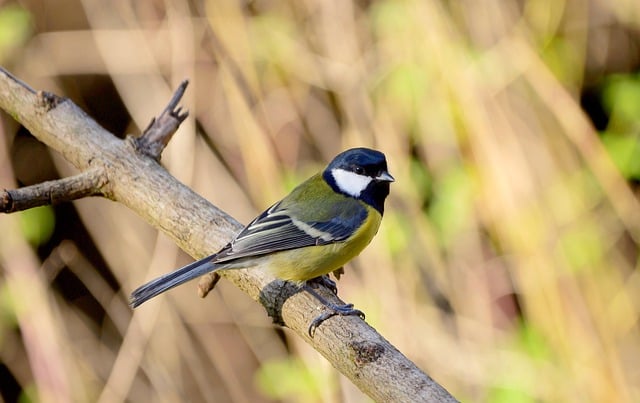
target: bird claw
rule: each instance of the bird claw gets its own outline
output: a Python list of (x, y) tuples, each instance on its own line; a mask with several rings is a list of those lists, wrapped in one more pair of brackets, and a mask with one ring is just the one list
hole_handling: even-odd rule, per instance
[(302, 285), (302, 288), (313, 296), (327, 309), (312, 321), (308, 329), (308, 333), (311, 338), (313, 338), (316, 329), (326, 320), (334, 316), (351, 316), (356, 315), (364, 320), (366, 315), (361, 311), (353, 308), (353, 304), (337, 305), (328, 301), (314, 290), (308, 283), (321, 284), (332, 290), (335, 295), (337, 295), (337, 289), (335, 283), (325, 275), (313, 279)]
[(329, 275), (324, 275), (317, 277), (306, 282), (317, 285), (322, 285), (332, 291), (333, 294), (336, 295), (338, 294), (338, 290), (337, 287), (336, 282), (330, 279)]
[(326, 304), (325, 307), (329, 309), (325, 311), (315, 318), (310, 325), (308, 331), (309, 336), (313, 339), (315, 331), (324, 321), (334, 316), (357, 316), (364, 320), (366, 315), (361, 311), (353, 308), (353, 304), (338, 305), (330, 304)]

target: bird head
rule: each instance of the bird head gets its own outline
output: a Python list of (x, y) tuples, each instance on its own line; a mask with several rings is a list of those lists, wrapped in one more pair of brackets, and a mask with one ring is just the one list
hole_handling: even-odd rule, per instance
[(361, 200), (375, 208), (382, 214), (384, 209), (384, 201), (389, 193), (389, 184), (395, 180), (388, 172), (386, 159), (384, 154), (378, 151), (366, 148), (352, 148), (337, 155), (326, 168), (323, 174), (324, 179), (335, 191), (347, 196)]

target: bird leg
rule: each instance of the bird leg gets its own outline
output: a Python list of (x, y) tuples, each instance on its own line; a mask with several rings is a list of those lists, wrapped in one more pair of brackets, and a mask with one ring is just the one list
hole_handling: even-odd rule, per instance
[(307, 284), (315, 288), (320, 285), (324, 286), (333, 292), (333, 294), (337, 296), (338, 292), (336, 282), (330, 279), (329, 274), (316, 277), (307, 281)]
[(356, 315), (365, 320), (365, 314), (361, 311), (353, 308), (353, 304), (336, 305), (328, 301), (314, 290), (313, 288), (306, 283), (303, 283), (302, 288), (313, 296), (323, 305), (328, 309), (315, 318), (310, 325), (308, 331), (309, 336), (313, 338), (315, 331), (321, 323), (330, 318), (337, 315), (342, 316), (349, 316)]

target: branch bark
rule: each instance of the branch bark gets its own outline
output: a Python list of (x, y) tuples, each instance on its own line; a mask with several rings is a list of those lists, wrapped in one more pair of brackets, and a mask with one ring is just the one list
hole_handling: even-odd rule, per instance
[(185, 91), (188, 84), (188, 80), (184, 80), (174, 94), (167, 106), (160, 115), (152, 120), (141, 136), (134, 140), (138, 151), (158, 161), (160, 160), (161, 154), (164, 149), (181, 123), (188, 117), (188, 112), (184, 112), (177, 106)]
[(4, 190), (0, 192), (0, 212), (7, 213), (11, 213), (45, 205), (52, 205), (89, 196), (101, 195), (101, 187), (106, 184), (107, 180), (102, 171), (97, 169), (91, 169), (71, 177), (46, 182), (13, 190)]
[[(216, 251), (233, 237), (242, 227), (237, 221), (176, 180), (152, 158), (140, 152), (134, 141), (119, 139), (101, 127), (71, 101), (42, 92), (36, 92), (4, 70), (0, 68), (0, 106), (29, 130), (38, 139), (60, 153), (81, 172), (99, 172), (106, 180), (100, 183), (100, 194), (114, 201), (124, 204), (170, 237), (183, 249), (197, 259)], [(297, 292), (297, 288), (258, 270), (235, 270), (222, 273), (223, 277), (231, 281), (255, 300), (263, 304), (271, 317), (289, 327), (318, 351), (365, 393), (377, 401), (410, 402), (456, 402), (453, 397), (360, 318), (352, 316), (330, 318), (319, 327), (311, 339), (307, 333), (308, 326), (317, 314), (317, 301), (307, 293)], [(341, 303), (328, 291), (322, 295), (331, 301)]]

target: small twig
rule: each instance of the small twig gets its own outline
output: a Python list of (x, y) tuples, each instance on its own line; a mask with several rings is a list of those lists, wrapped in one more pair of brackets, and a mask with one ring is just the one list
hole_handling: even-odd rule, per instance
[(146, 128), (141, 136), (135, 139), (136, 149), (143, 154), (155, 159), (159, 160), (162, 152), (179, 126), (188, 116), (188, 111), (183, 112), (181, 108), (177, 106), (185, 91), (188, 84), (188, 80), (184, 80), (175, 92), (167, 106), (158, 118), (153, 118), (148, 127)]
[(65, 202), (89, 196), (102, 195), (102, 187), (107, 183), (107, 179), (102, 170), (98, 169), (93, 169), (71, 177), (46, 182), (13, 190), (4, 190), (0, 192), (0, 212), (9, 213), (20, 211), (40, 206)]
[(209, 292), (213, 290), (221, 277), (218, 273), (210, 273), (201, 277), (198, 283), (198, 294), (201, 298), (205, 298)]

